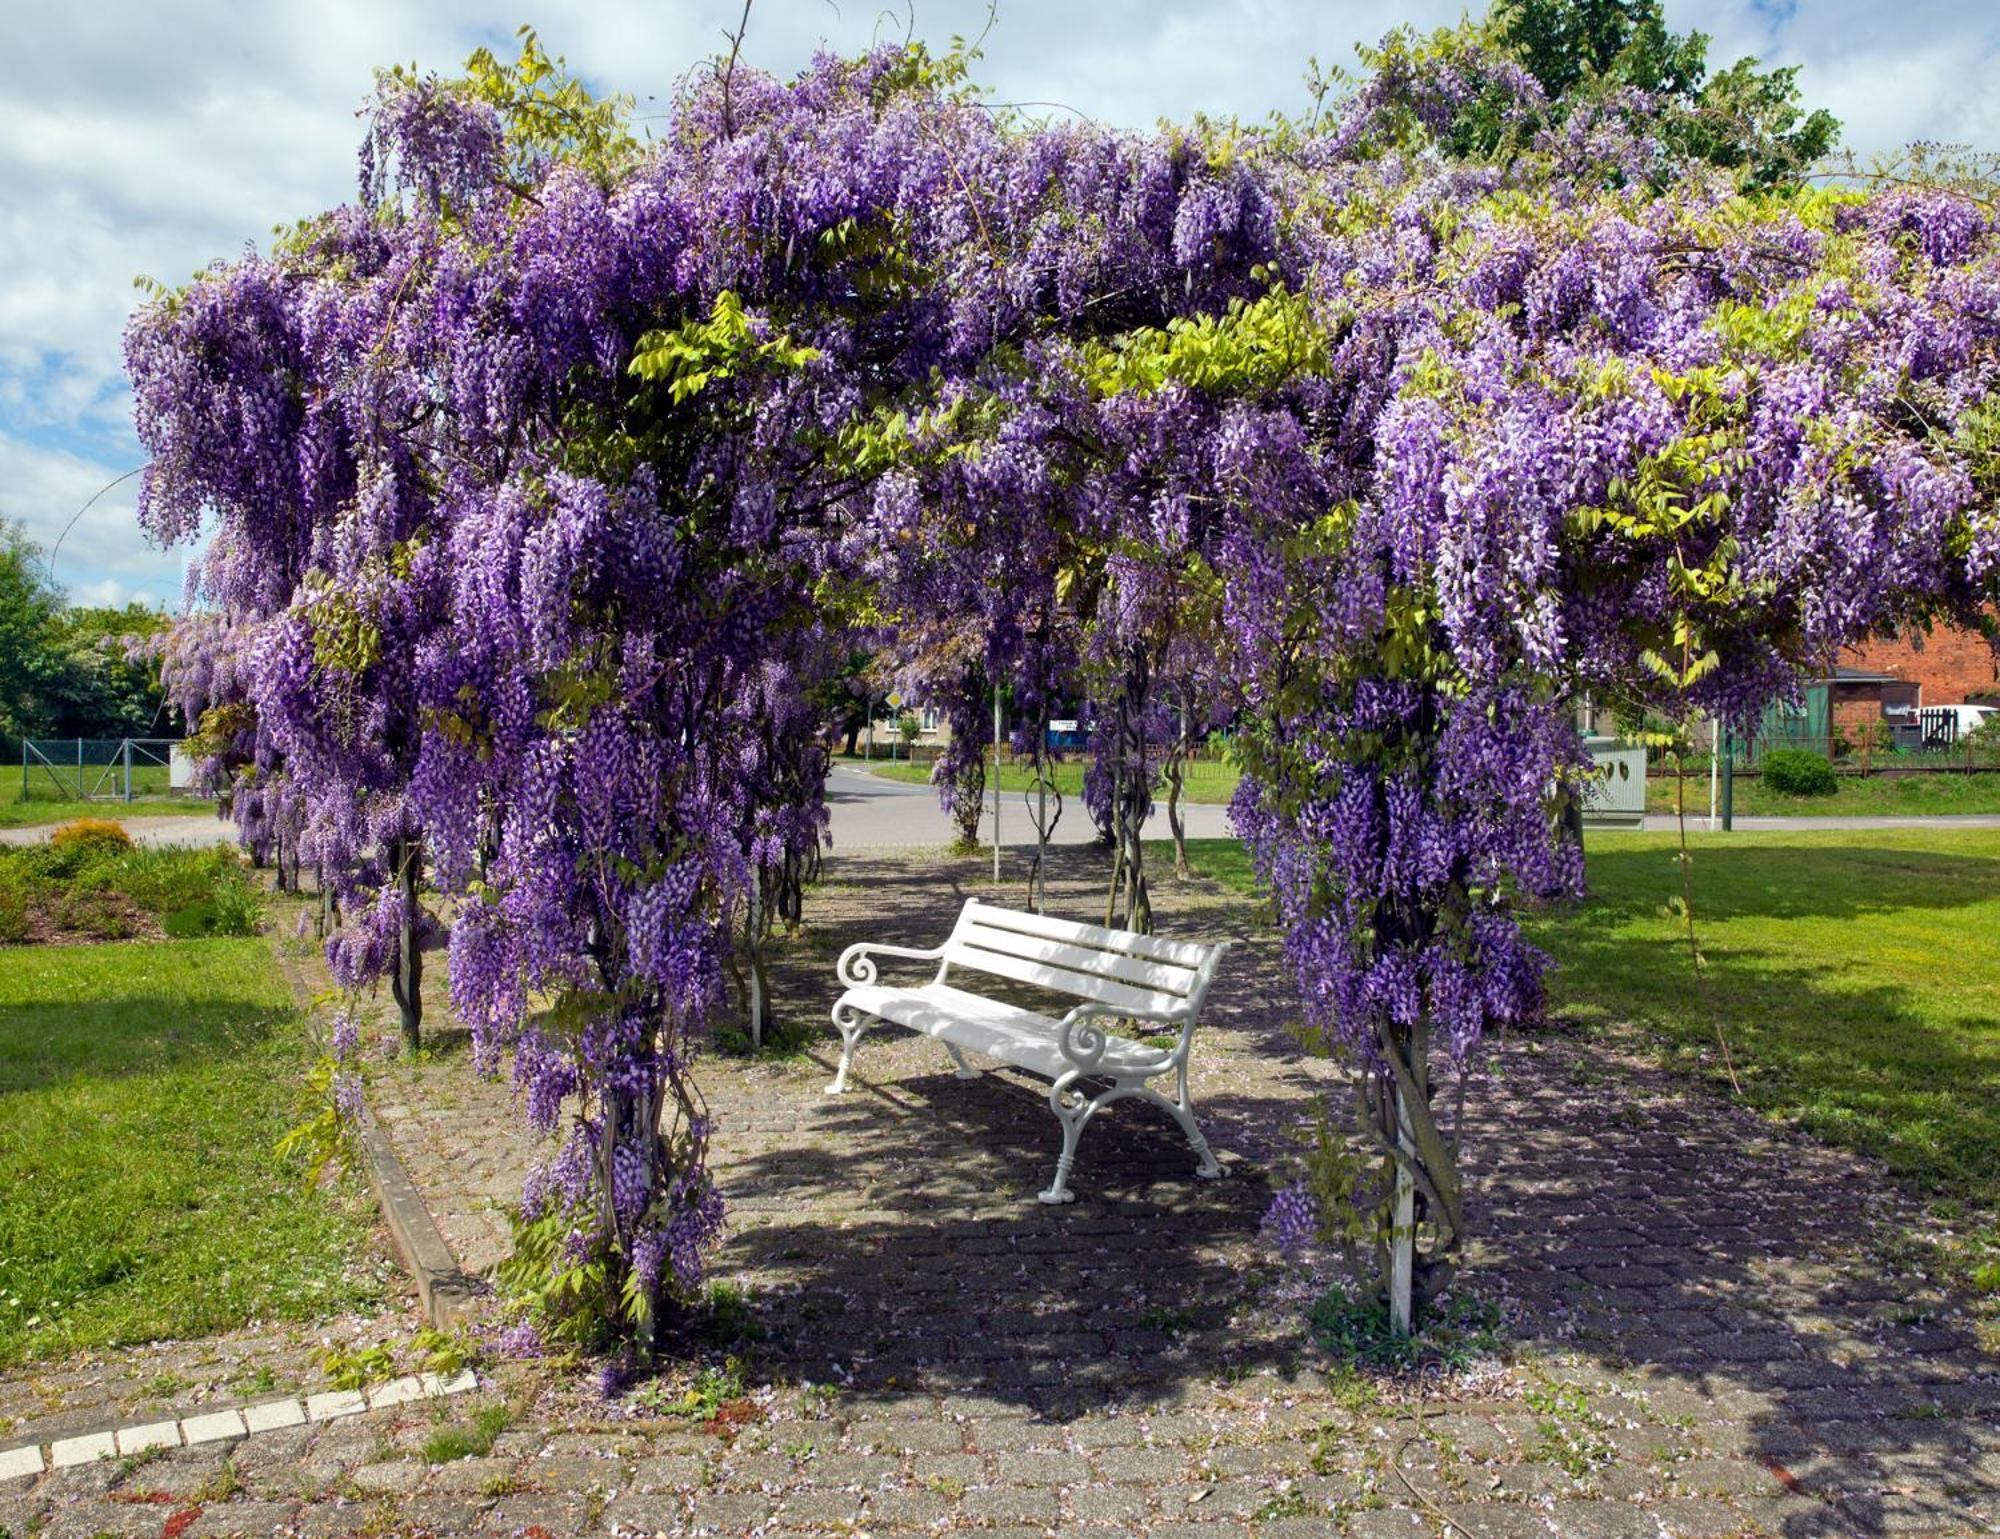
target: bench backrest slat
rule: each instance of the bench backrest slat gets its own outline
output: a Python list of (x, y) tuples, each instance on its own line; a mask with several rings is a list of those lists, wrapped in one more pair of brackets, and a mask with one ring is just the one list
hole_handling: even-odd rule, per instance
[(1169, 1016), (1198, 1008), (1212, 972), (1217, 946), (1141, 935), (990, 906), (969, 900), (944, 950), (944, 968), (965, 968), (1150, 1015)]
[(1105, 950), (1028, 934), (993, 922), (993, 911), (988, 909), (963, 924), (954, 939), (961, 943), (1092, 972), (1148, 990), (1186, 997), (1192, 990), (1197, 974), (1194, 968), (1150, 961)]
[(984, 904), (970, 899), (962, 918), (1026, 934), (1135, 957), (1165, 962), (1191, 969), (1199, 968), (1215, 948), (1212, 944), (1192, 942), (1105, 928), (1100, 926)]

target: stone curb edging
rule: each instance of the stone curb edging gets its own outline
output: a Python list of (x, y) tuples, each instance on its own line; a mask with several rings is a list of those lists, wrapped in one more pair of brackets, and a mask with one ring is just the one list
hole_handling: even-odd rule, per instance
[(448, 1379), (437, 1373), (412, 1374), (356, 1391), (326, 1391), (186, 1417), (66, 1437), (46, 1446), (36, 1444), (0, 1451), (0, 1482), (38, 1476), (45, 1471), (92, 1463), (101, 1458), (130, 1456), (151, 1451), (237, 1440), (260, 1431), (316, 1423), (422, 1400), (466, 1393), (479, 1387), (477, 1376), (468, 1368)]
[[(389, 1138), (382, 1131), (370, 1107), (363, 1102), (355, 1135), (365, 1162), (369, 1183), (389, 1232), (399, 1261), (417, 1288), (420, 1303), (432, 1327), (447, 1333), (472, 1313), (480, 1287), (459, 1264), (417, 1188), (408, 1175)], [(312, 992), (276, 935), (270, 935), (271, 951), (302, 1015), (312, 1020), (314, 1012)]]
[(368, 1167), (369, 1180), (399, 1257), (417, 1287), (420, 1303), (434, 1328), (447, 1333), (473, 1312), (479, 1286), (463, 1271), (387, 1136), (382, 1132), (370, 1107), (363, 1103), (356, 1134)]

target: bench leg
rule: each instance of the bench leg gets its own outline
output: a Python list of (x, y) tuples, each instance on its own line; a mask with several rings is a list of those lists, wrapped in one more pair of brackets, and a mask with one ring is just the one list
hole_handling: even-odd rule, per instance
[(947, 1041), (945, 1047), (955, 1066), (955, 1077), (964, 1080), (976, 1079), (980, 1077), (980, 1072), (969, 1064), (958, 1047)]
[(1037, 1197), (1044, 1204), (1060, 1204), (1075, 1200), (1068, 1185), (1082, 1128), (1097, 1111), (1120, 1099), (1139, 1099), (1158, 1106), (1179, 1124), (1198, 1159), (1197, 1178), (1218, 1179), (1223, 1173), (1196, 1121), (1183, 1069), (1177, 1079), (1177, 1099), (1171, 1100), (1146, 1085), (1121, 1083), (1091, 1099), (1070, 1087), (1071, 1079), (1057, 1080), (1049, 1095), (1051, 1109), (1063, 1125), (1064, 1137), (1054, 1182)]
[(1184, 1063), (1178, 1072), (1176, 1084), (1177, 1100), (1170, 1102), (1163, 1097), (1156, 1097), (1183, 1129), (1191, 1148), (1198, 1158), (1197, 1178), (1219, 1179), (1222, 1171), (1197, 1123), (1188, 1090), (1186, 1067)]
[(846, 1089), (847, 1079), (858, 1043), (875, 1019), (837, 1003), (832, 1012), (832, 1019), (843, 1040), (843, 1049), (835, 1077), (824, 1093), (831, 1095), (841, 1093)]
[(1050, 1107), (1063, 1126), (1063, 1142), (1054, 1179), (1049, 1187), (1038, 1194), (1038, 1201), (1046, 1205), (1059, 1205), (1074, 1202), (1074, 1194), (1068, 1183), (1081, 1130), (1100, 1103), (1066, 1087), (1063, 1081), (1058, 1081), (1049, 1094)]

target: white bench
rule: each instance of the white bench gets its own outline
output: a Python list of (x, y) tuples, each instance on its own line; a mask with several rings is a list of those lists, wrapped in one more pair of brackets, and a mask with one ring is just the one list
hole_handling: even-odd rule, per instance
[[(1049, 1205), (1074, 1200), (1068, 1184), (1081, 1129), (1098, 1110), (1122, 1098), (1139, 1098), (1161, 1107), (1179, 1122), (1199, 1160), (1197, 1176), (1213, 1179), (1222, 1173), (1196, 1122), (1188, 1092), (1187, 1063), (1198, 1012), (1226, 945), (1153, 937), (996, 907), (970, 899), (943, 946), (924, 950), (862, 942), (845, 950), (837, 969), (845, 990), (831, 1013), (845, 1045), (829, 1094), (843, 1092), (859, 1040), (875, 1023), (889, 1022), (943, 1041), (962, 1079), (977, 1076), (962, 1054), (968, 1049), (1053, 1082), (1048, 1102), (1063, 1128), (1063, 1141), (1054, 1181), (1038, 1198)], [(1058, 1019), (954, 986), (955, 975), (983, 974), (1035, 986), (1082, 1001)], [(878, 982), (876, 956), (939, 962), (935, 978), (919, 987), (898, 987)], [(1104, 1020), (1154, 1023), (1175, 1033), (1172, 1046), (1156, 1046), (1104, 1030)], [(1175, 1099), (1153, 1091), (1148, 1081), (1172, 1074)], [(1109, 1087), (1091, 1095), (1084, 1081), (1110, 1081)]]

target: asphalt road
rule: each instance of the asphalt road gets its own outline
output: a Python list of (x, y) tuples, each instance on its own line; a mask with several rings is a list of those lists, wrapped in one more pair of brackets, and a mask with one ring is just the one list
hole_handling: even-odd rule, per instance
[[(846, 765), (836, 765), (829, 776), (828, 797), (834, 851), (863, 847), (944, 845), (955, 837), (952, 823), (939, 808), (936, 791), (930, 786), (895, 781)], [(1035, 844), (1034, 827), (1024, 792), (1010, 792), (1001, 797), (1001, 842), (1004, 847), (1027, 847)], [(1078, 797), (1065, 798), (1051, 841), (1058, 844), (1086, 844), (1095, 840), (1096, 830)], [(1227, 837), (1226, 807), (1209, 804), (1187, 804), (1183, 823), (1189, 837)], [(1167, 839), (1170, 835), (1162, 804), (1157, 806), (1145, 829), (1147, 838)], [(993, 821), (992, 796), (987, 794), (981, 826), (982, 841), (991, 841)]]
[[(950, 843), (954, 832), (931, 787), (890, 780), (842, 763), (829, 774), (828, 797), (834, 851), (872, 847), (935, 847)], [(1920, 828), (2000, 828), (2000, 815), (1941, 817), (1737, 817), (1737, 831), (1763, 831)], [(144, 845), (228, 843), (235, 839), (234, 825), (206, 812), (191, 815), (133, 818), (126, 823), (136, 841)], [(1033, 826), (1022, 792), (1002, 797), (1001, 830), (1003, 847), (1020, 848), (1034, 844)], [(1186, 832), (1194, 838), (1230, 837), (1225, 806), (1192, 803), (1184, 808)], [(1095, 839), (1095, 829), (1077, 798), (1066, 799), (1052, 841), (1059, 844), (1085, 844)], [(0, 844), (29, 844), (47, 836), (48, 827), (0, 829)], [(1163, 810), (1157, 807), (1146, 827), (1147, 838), (1165, 839), (1170, 836)], [(1672, 817), (1648, 816), (1647, 831), (1673, 831)], [(982, 841), (992, 838), (992, 803), (989, 795), (981, 826)], [(1690, 816), (1690, 831), (1703, 830), (1707, 820)], [(104, 815), (116, 818), (116, 806), (108, 806)]]

